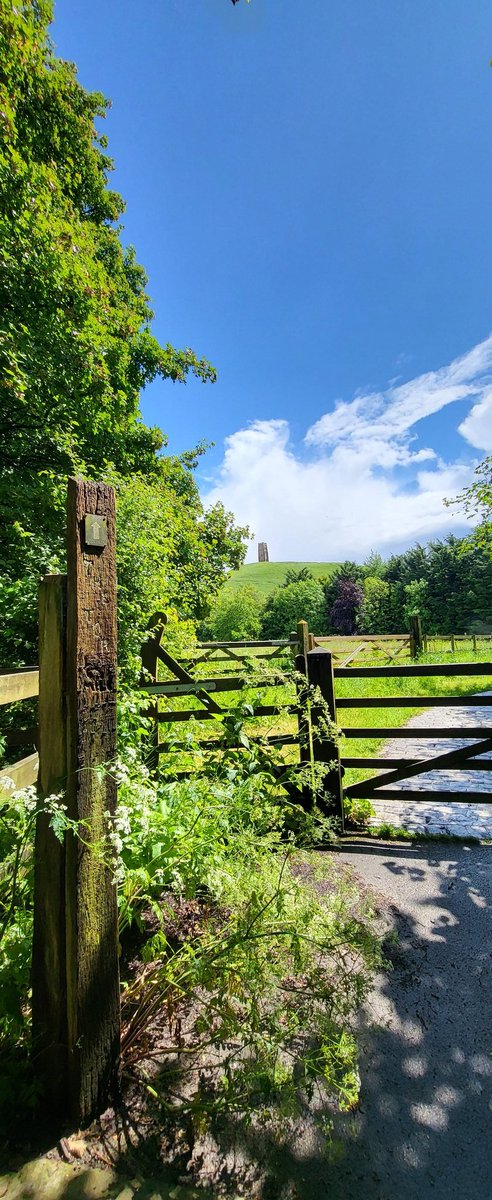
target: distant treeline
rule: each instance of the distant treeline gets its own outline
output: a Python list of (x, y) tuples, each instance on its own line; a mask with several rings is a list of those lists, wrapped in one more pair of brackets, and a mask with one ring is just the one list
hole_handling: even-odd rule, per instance
[(232, 590), (225, 588), (219, 594), (210, 615), (201, 628), (202, 637), (218, 640), (286, 637), (300, 619), (305, 619), (316, 634), (396, 633), (406, 629), (411, 615), (419, 613), (425, 633), (431, 634), (492, 632), (492, 559), (488, 550), (451, 535), (443, 540), (434, 541), (425, 546), (419, 545), (385, 560), (373, 551), (362, 565), (349, 561), (340, 564), (329, 578), (314, 579), (308, 568), (288, 571), (284, 582), (265, 599), (253, 586), (248, 585)]

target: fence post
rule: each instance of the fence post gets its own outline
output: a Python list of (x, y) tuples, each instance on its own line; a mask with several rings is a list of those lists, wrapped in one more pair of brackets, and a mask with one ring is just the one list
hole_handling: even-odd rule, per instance
[(307, 712), (307, 655), (309, 648), (309, 633), (307, 621), (302, 620), (297, 623), (297, 651), (294, 661), (296, 671), (297, 715), (298, 727), (299, 755), (300, 763), (308, 763), (310, 759), (310, 753), (309, 724)]
[[(330, 737), (326, 727), (326, 713), (320, 704), (313, 703), (311, 710), (312, 742), (313, 756), (315, 763), (333, 764), (326, 774), (323, 787), (327, 795), (326, 809), (337, 818), (342, 834), (344, 829), (343, 794), (340, 757), (338, 744)], [(310, 687), (319, 689), (330, 719), (336, 723), (336, 706), (332, 657), (331, 652), (321, 649), (313, 649), (307, 653), (307, 676)]]
[(423, 647), (423, 638), (421, 620), (420, 615), (416, 614), (410, 617), (409, 624), (410, 650), (411, 658), (416, 659), (422, 651)]
[(309, 644), (309, 633), (307, 621), (302, 620), (297, 623), (298, 655), (302, 655), (306, 658), (308, 652), (310, 647)]
[[(65, 849), (49, 827), (49, 815), (39, 810), (36, 821), (34, 864), (34, 916), (32, 970), (32, 1000), (33, 1064), (41, 1085), (43, 1099), (53, 1114), (65, 1115), (67, 1105), (67, 1044), (65, 924)], [(39, 596), (39, 765), (38, 788), (41, 798), (65, 789), (67, 769), (66, 762), (66, 576), (49, 574), (40, 581)]]
[(112, 868), (100, 850), (116, 805), (116, 782), (111, 767), (116, 752), (116, 669), (117, 663), (116, 624), (115, 491), (107, 485), (70, 479), (68, 489), (67, 552), (67, 791), (68, 816), (80, 822), (81, 837), (67, 834), (65, 893), (66, 915), (66, 959), (69, 1110), (78, 1123), (86, 1121), (107, 1105), (117, 1073), (120, 1037), (119, 974), (116, 892)]
[[(163, 630), (167, 622), (167, 615), (162, 612), (156, 612), (151, 618), (148, 625), (149, 636), (141, 648), (142, 672), (141, 684), (151, 682), (158, 683), (158, 653)], [(145, 716), (151, 719), (152, 723), (148, 741), (147, 763), (151, 772), (156, 772), (159, 764), (159, 735), (158, 702), (156, 698), (155, 701), (147, 706), (145, 710)]]

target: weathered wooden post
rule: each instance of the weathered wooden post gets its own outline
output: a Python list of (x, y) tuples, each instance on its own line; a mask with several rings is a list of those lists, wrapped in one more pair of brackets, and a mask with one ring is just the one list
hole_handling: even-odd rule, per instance
[(310, 730), (307, 709), (308, 688), (307, 683), (307, 655), (309, 647), (309, 636), (308, 625), (306, 621), (299, 621), (297, 625), (297, 651), (294, 661), (296, 672), (297, 713), (299, 752), (299, 756), (301, 764), (310, 762)]
[(316, 703), (316, 698), (311, 706), (312, 751), (314, 763), (329, 764), (323, 783), (323, 788), (326, 798), (324, 802), (328, 813), (336, 817), (342, 833), (344, 829), (343, 794), (339, 747), (327, 728), (327, 719), (336, 722), (336, 706), (332, 657), (329, 651), (321, 649), (313, 649), (307, 653), (307, 671), (308, 683), (312, 689), (319, 689), (324, 704)]
[(298, 648), (297, 653), (306, 657), (310, 647), (309, 642), (310, 636), (307, 621), (302, 620), (297, 623), (297, 630)]
[(410, 650), (411, 658), (416, 659), (422, 651), (423, 647), (423, 638), (421, 620), (420, 615), (416, 614), (411, 616), (410, 617), (409, 624)]
[(54, 837), (44, 814), (38, 814), (35, 860), (35, 909), (33, 963), (33, 1054), (41, 1076), (47, 1105), (54, 1112), (69, 1114), (79, 1123), (85, 1123), (108, 1103), (118, 1069), (120, 1026), (116, 891), (106, 837), (116, 805), (116, 784), (113, 769), (116, 746), (116, 591), (114, 490), (108, 486), (70, 479), (68, 492), (66, 614), (65, 622), (65, 580), (47, 577), (40, 589), (40, 789), (44, 796), (66, 784), (67, 815), (78, 823), (78, 835), (68, 832), (61, 847)]
[[(141, 648), (142, 672), (141, 683), (146, 685), (150, 682), (158, 683), (158, 675), (159, 649), (163, 631), (167, 621), (167, 615), (162, 612), (157, 612), (151, 617), (148, 627), (149, 636)], [(158, 701), (156, 697), (154, 701), (146, 707), (144, 715), (151, 720), (151, 728), (149, 733), (148, 744), (147, 765), (152, 772), (157, 772), (159, 760), (159, 720)]]
[(115, 754), (116, 750), (116, 686), (117, 652), (115, 527), (115, 491), (107, 485), (70, 479), (68, 489), (67, 532), (67, 803), (69, 816), (80, 822), (81, 837), (68, 835), (66, 845), (66, 909), (68, 1076), (72, 1115), (85, 1122), (106, 1105), (117, 1074), (120, 1037), (120, 1019), (117, 905), (113, 871), (103, 847), (116, 806)]
[[(66, 1000), (65, 899), (65, 849), (50, 828), (48, 814), (42, 811), (37, 814), (34, 863), (34, 908), (32, 989), (33, 1062), (41, 1086), (44, 1104), (54, 1114), (65, 1115), (67, 1108), (67, 1033)], [(48, 575), (41, 580), (39, 591), (39, 758), (38, 790), (41, 798), (65, 791), (67, 771), (66, 712), (66, 575)]]

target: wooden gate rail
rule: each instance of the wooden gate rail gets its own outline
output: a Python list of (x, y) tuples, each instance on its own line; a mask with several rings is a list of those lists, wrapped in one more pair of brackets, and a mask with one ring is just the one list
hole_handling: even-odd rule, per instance
[[(427, 728), (355, 727), (343, 728), (343, 733), (350, 738), (410, 738), (453, 739), (466, 740), (469, 744), (432, 754), (427, 758), (407, 756), (399, 758), (386, 758), (382, 755), (368, 756), (343, 756), (341, 760), (344, 769), (378, 769), (380, 773), (345, 787), (345, 796), (350, 799), (394, 799), (424, 802), (450, 801), (492, 803), (492, 793), (472, 791), (430, 791), (396, 788), (392, 786), (419, 775), (442, 771), (464, 772), (469, 771), (486, 773), (492, 771), (492, 760), (480, 757), (492, 752), (492, 728), (464, 726), (460, 728)], [(334, 674), (337, 679), (360, 678), (464, 677), (492, 676), (492, 663), (468, 663), (459, 664), (421, 665), (378, 667), (335, 668)], [(492, 707), (492, 695), (468, 694), (459, 696), (424, 696), (346, 697), (337, 699), (338, 708), (382, 708), (386, 707), (443, 708), (450, 706), (462, 708)]]
[[(362, 727), (348, 726), (341, 726), (341, 732), (346, 739), (381, 739), (385, 738), (398, 739), (421, 739), (429, 736), (435, 739), (461, 739), (465, 736), (469, 738), (480, 738), (484, 736), (492, 736), (492, 729), (466, 726), (466, 735), (464, 730), (456, 728), (456, 726), (439, 728), (431, 727), (395, 727), (387, 726), (383, 727), (367, 726)], [(361, 702), (361, 707), (365, 706)]]
[[(39, 670), (37, 666), (4, 670), (0, 672), (0, 707), (39, 696)], [(39, 762), (38, 753), (35, 752), (0, 770), (0, 793), (10, 793), (12, 783), (15, 789), (21, 789), (35, 784), (38, 776)], [(7, 744), (13, 746), (21, 746), (35, 743), (37, 730), (14, 731), (11, 737), (7, 737)]]
[[(177, 710), (167, 710), (158, 714), (158, 723), (163, 724), (187, 721), (191, 719), (198, 721), (214, 720), (222, 716), (227, 716), (230, 710), (221, 706), (219, 714), (210, 712), (203, 709)], [(251, 720), (260, 717), (272, 717), (283, 713), (290, 715), (297, 713), (297, 705), (280, 703), (273, 705), (254, 705), (251, 715), (245, 716), (244, 720)]]
[(478, 676), (482, 675), (490, 676), (492, 672), (492, 662), (469, 662), (457, 664), (410, 664), (406, 666), (395, 666), (391, 667), (375, 666), (356, 667), (348, 669), (341, 666), (335, 666), (334, 671), (335, 678), (385, 678), (435, 677)]
[[(413, 658), (416, 651), (411, 634), (377, 635), (365, 635), (360, 633), (355, 635), (335, 635), (321, 636), (313, 635), (313, 647), (324, 648), (330, 651), (335, 659), (339, 659), (344, 656), (340, 665), (343, 669), (365, 652), (378, 653), (384, 655), (387, 661), (392, 662), (407, 649)], [(393, 654), (390, 648), (394, 648)]]

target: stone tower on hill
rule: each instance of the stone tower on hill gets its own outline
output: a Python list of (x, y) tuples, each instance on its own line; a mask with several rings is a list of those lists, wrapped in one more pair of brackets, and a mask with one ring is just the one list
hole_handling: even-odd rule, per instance
[(258, 562), (269, 562), (268, 546), (266, 542), (258, 542)]

